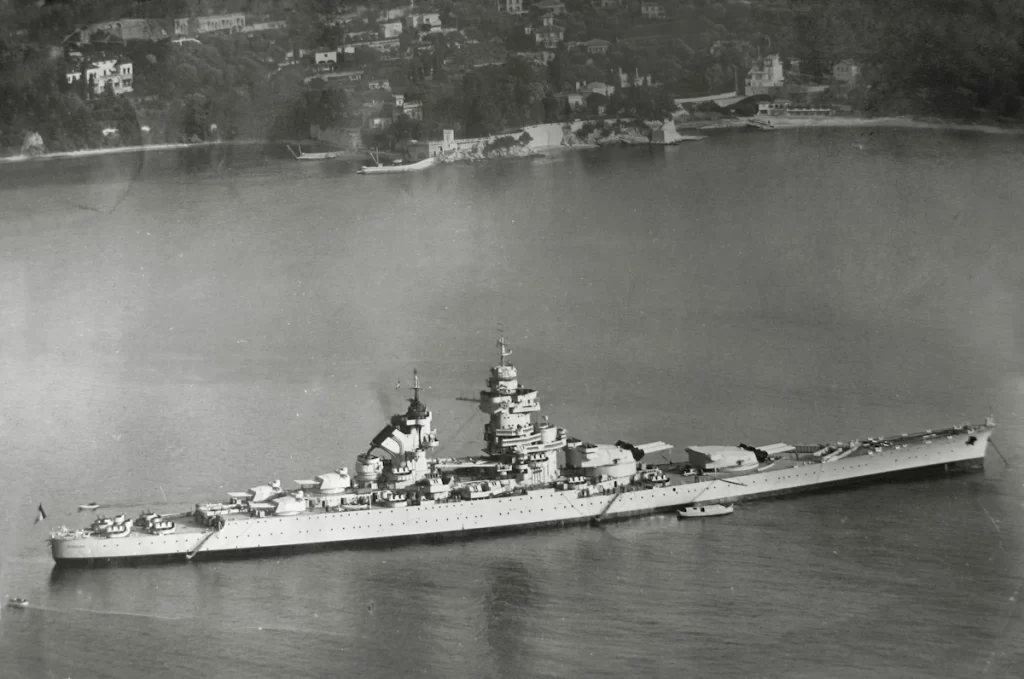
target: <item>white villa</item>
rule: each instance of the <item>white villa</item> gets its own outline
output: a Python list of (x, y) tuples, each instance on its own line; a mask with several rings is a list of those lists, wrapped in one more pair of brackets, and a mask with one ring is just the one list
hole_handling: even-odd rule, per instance
[[(102, 58), (88, 63), (84, 70), (86, 79), (95, 95), (103, 94), (107, 83), (112, 85), (114, 93), (119, 95), (133, 91), (133, 63), (128, 61), (120, 61), (115, 58)], [(66, 72), (66, 79), (69, 84), (81, 81), (83, 69)]]
[(746, 86), (746, 95), (769, 94), (773, 92), (784, 85), (785, 80), (782, 61), (777, 53), (757, 60), (749, 71), (745, 82)]

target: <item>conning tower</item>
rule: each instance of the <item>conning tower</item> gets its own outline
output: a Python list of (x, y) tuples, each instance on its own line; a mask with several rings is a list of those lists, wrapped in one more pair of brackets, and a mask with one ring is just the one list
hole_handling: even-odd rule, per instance
[(440, 444), (432, 424), (432, 414), (420, 399), (420, 386), (418, 372), (414, 370), (413, 387), (413, 396), (405, 413), (393, 416), (390, 423), (373, 439), (369, 450), (357, 460), (356, 483), (362, 487), (372, 487), (378, 484), (390, 488), (404, 488), (412, 485), (429, 475), (427, 452)]
[(480, 392), (479, 409), (491, 417), (484, 429), (485, 453), (500, 462), (511, 466), (513, 473), (519, 482), (526, 485), (549, 483), (559, 476), (558, 451), (564, 449), (568, 441), (567, 433), (546, 421), (534, 422), (531, 416), (541, 410), (536, 391), (519, 385), (516, 367), (505, 360), (512, 354), (503, 336), (498, 339), (499, 364), (491, 368), (486, 390)]

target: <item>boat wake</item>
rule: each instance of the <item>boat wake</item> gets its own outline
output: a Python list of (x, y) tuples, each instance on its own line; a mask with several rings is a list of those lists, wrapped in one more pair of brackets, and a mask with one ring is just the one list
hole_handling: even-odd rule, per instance
[(79, 613), (99, 616), (141, 618), (161, 620), (178, 622), (194, 620), (196, 616), (169, 616), (157, 614), (84, 608), (72, 607), (74, 608), (66, 608), (54, 606), (36, 605), (30, 605), (31, 610), (52, 613), (68, 614)]

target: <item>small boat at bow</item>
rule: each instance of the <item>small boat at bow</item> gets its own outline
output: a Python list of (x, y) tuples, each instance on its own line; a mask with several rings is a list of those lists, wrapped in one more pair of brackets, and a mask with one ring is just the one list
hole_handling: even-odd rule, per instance
[(100, 505), (95, 502), (90, 502), (78, 506), (78, 511), (89, 511), (98, 509)]
[(734, 509), (733, 505), (710, 504), (708, 505), (683, 507), (677, 511), (679, 518), (701, 518), (705, 517), (727, 515), (733, 513)]
[(13, 608), (27, 608), (29, 603), (30, 602), (26, 599), (18, 597), (8, 597), (7, 602), (7, 606)]
[(364, 166), (356, 172), (359, 174), (379, 174), (411, 172), (423, 170), (427, 169), (433, 166), (437, 161), (436, 157), (431, 157), (412, 163), (405, 163), (398, 161), (390, 165), (383, 164), (380, 160), (379, 154), (375, 156), (371, 152), (371, 157), (376, 164)]

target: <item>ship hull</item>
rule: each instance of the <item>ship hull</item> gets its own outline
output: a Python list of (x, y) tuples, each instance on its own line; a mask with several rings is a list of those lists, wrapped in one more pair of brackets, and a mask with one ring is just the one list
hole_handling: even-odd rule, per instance
[(819, 462), (714, 480), (582, 497), (575, 491), (540, 490), (521, 495), (403, 507), (299, 514), (291, 516), (231, 520), (219, 531), (179, 525), (177, 533), (166, 535), (139, 534), (113, 540), (91, 537), (53, 538), (51, 542), (52, 557), (61, 566), (126, 565), (157, 561), (205, 560), (408, 542), (446, 540), (495, 533), (541, 529), (594, 522), (609, 522), (662, 512), (670, 512), (683, 505), (742, 502), (761, 498), (809, 492), (840, 486), (931, 473), (953, 467), (978, 467), (983, 461), (990, 431), (975, 430), (886, 452), (854, 456), (832, 462)]

